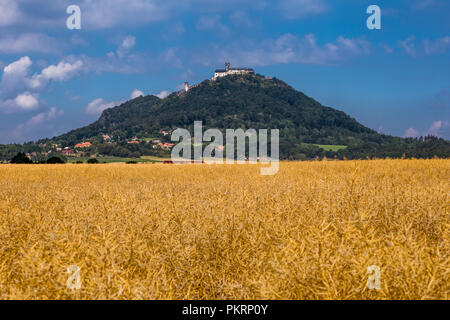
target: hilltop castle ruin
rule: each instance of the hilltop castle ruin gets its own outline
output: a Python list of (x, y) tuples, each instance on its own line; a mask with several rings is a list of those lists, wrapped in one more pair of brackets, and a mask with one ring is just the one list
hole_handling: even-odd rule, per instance
[(215, 70), (212, 80), (216, 80), (217, 78), (224, 77), (229, 75), (244, 74), (254, 74), (254, 70), (253, 69), (245, 68), (230, 68), (230, 62), (226, 62), (225, 65), (225, 69), (219, 69)]
[[(214, 73), (214, 75), (211, 80), (216, 80), (217, 78), (224, 77), (230, 75), (255, 74), (254, 69), (246, 68), (230, 68), (230, 62), (226, 62), (225, 65), (225, 69), (216, 69)], [(180, 94), (188, 92), (191, 88), (197, 87), (199, 84), (194, 85), (190, 86), (188, 81), (184, 83), (184, 88), (178, 92)]]

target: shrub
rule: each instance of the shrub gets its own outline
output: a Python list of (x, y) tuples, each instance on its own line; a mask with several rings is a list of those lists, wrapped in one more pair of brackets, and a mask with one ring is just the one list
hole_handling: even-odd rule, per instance
[(27, 157), (25, 153), (21, 152), (18, 153), (18, 154), (11, 159), (11, 163), (14, 164), (31, 164), (33, 163), (32, 160)]
[(50, 158), (49, 158), (46, 163), (49, 164), (62, 164), (66, 163), (60, 158), (55, 156)]
[(100, 162), (95, 158), (91, 158), (87, 160), (87, 163), (90, 164), (97, 164)]

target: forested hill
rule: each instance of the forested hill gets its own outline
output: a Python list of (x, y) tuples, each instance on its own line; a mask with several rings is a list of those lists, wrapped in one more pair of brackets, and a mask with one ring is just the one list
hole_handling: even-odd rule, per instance
[[(130, 139), (167, 139), (171, 136), (161, 137), (161, 131), (170, 132), (178, 127), (192, 130), (194, 121), (203, 121), (204, 130), (209, 128), (228, 129), (280, 129), (280, 154), (282, 159), (308, 159), (316, 157), (360, 158), (373, 157), (450, 157), (450, 142), (430, 136), (425, 139), (406, 139), (379, 134), (375, 131), (364, 126), (343, 112), (322, 105), (313, 99), (275, 78), (267, 78), (257, 75), (229, 76), (212, 81), (207, 80), (185, 92), (174, 93), (162, 100), (154, 96), (139, 97), (114, 108), (105, 110), (97, 122), (52, 139), (52, 142), (71, 147), (78, 143), (87, 139), (93, 142), (93, 149), (99, 153), (118, 155), (128, 150), (137, 156), (153, 152), (146, 142), (129, 146)], [(102, 141), (101, 136), (105, 134), (109, 135), (113, 141)], [(122, 149), (119, 153), (116, 148)]]
[(358, 140), (363, 135), (372, 136), (379, 136), (376, 132), (365, 127), (344, 113), (330, 108), (324, 107), (314, 100), (295, 90), (283, 82), (276, 79), (269, 80), (259, 76), (230, 76), (214, 81), (205, 81), (185, 94), (175, 93), (162, 100), (154, 96), (141, 97), (114, 108), (105, 110), (98, 121), (88, 126), (71, 132), (55, 139), (66, 139), (72, 137), (76, 141), (98, 135), (106, 132), (118, 137), (126, 138), (145, 135), (149, 133), (157, 132), (161, 129), (167, 130), (179, 127), (188, 128), (193, 126), (194, 121), (202, 120), (205, 127), (222, 129), (231, 128), (280, 129), (282, 137), (309, 143), (326, 144), (347, 144), (351, 141), (350, 136)]

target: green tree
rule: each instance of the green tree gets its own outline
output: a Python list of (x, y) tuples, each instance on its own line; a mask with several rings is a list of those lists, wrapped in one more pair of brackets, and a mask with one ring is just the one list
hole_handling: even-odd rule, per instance
[(18, 153), (18, 154), (11, 159), (11, 163), (14, 164), (31, 164), (33, 163), (32, 160), (27, 157), (25, 153), (21, 152)]
[(65, 163), (61, 158), (54, 156), (48, 159), (46, 163), (49, 164), (63, 164)]

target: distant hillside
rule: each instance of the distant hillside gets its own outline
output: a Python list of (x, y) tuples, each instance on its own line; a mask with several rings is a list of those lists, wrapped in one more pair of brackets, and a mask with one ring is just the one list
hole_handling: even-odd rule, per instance
[[(131, 138), (168, 140), (168, 136), (161, 136), (161, 130), (168, 131), (178, 128), (192, 129), (194, 121), (203, 121), (204, 128), (233, 129), (280, 129), (280, 154), (282, 159), (307, 159), (325, 156), (343, 158), (390, 157), (450, 157), (450, 142), (432, 137), (424, 139), (406, 139), (379, 134), (375, 131), (364, 126), (343, 112), (322, 105), (313, 99), (275, 78), (269, 79), (259, 75), (248, 75), (244, 76), (229, 76), (212, 81), (207, 80), (186, 92), (174, 93), (162, 100), (154, 96), (140, 97), (113, 108), (104, 111), (99, 120), (90, 125), (49, 140), (39, 141), (43, 143), (49, 141), (65, 146), (72, 146), (87, 139), (93, 140), (93, 148), (90, 152), (115, 155), (131, 156), (154, 154), (154, 149), (146, 143), (129, 144)], [(103, 141), (100, 137), (104, 134), (111, 136), (114, 143)]]

